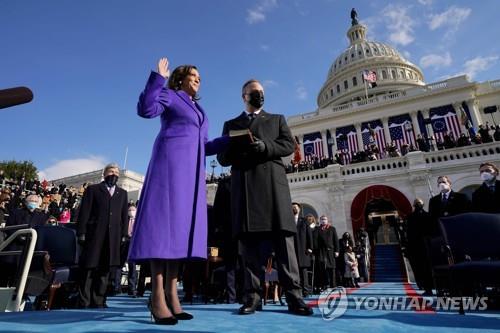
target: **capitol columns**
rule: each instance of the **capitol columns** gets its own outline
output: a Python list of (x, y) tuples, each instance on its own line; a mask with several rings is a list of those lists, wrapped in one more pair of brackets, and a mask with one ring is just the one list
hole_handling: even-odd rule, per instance
[(463, 123), (462, 122), (462, 117), (461, 104), (463, 103), (458, 102), (454, 102), (452, 105), (454, 109), (460, 125), (460, 129), (461, 133), (468, 133), (467, 129)]
[(388, 122), (388, 117), (384, 117), (380, 120), (382, 120), (383, 128), (386, 144), (387, 145), (389, 145), (390, 144), (392, 140), (390, 134)]
[(333, 144), (329, 144), (330, 147), (331, 145), (331, 150), (332, 156), (329, 156), (333, 158), (334, 154), (335, 156), (335, 151), (339, 150), (338, 149), (337, 139), (336, 134), (336, 128), (331, 128), (329, 129)]
[(417, 115), (417, 111), (415, 110), (416, 111), (411, 111), (410, 114), (411, 119), (414, 132), (415, 132), (415, 136), (421, 135), (421, 131), (420, 129), (418, 120)]
[(472, 124), (475, 129), (478, 129), (480, 124), (482, 124), (482, 121), (476, 99), (470, 99), (466, 101), (466, 103), (468, 107), (471, 118)]
[(300, 149), (301, 159), (302, 160), (306, 159), (305, 158), (304, 151), (304, 141), (303, 143), (304, 135), (302, 134), (297, 134), (296, 136), (298, 140), (298, 144)]
[(323, 154), (322, 158), (323, 157), (327, 157), (329, 156), (328, 151), (327, 135), (327, 131), (328, 130), (324, 129), (320, 131), (322, 140)]
[(355, 126), (357, 136), (358, 150), (359, 151), (360, 151), (364, 150), (364, 146), (362, 136), (361, 127), (361, 123), (356, 123)]
[[(425, 121), (425, 119), (430, 119), (430, 109), (428, 108), (426, 108), (421, 110)], [(434, 133), (433, 128), (431, 123), (430, 126), (425, 125), (428, 132), (428, 136), (430, 137), (434, 137)]]

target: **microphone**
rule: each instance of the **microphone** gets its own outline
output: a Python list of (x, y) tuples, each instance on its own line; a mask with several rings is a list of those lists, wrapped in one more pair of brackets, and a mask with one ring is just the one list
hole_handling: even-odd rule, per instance
[(25, 87), (16, 87), (12, 88), (4, 89), (0, 90), (0, 109), (9, 107), (30, 102), (33, 98), (33, 92), (29, 88)]

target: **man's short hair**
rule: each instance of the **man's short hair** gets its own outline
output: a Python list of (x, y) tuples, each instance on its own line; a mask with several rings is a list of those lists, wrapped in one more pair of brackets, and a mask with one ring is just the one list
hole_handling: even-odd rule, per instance
[(479, 169), (483, 168), (484, 167), (490, 167), (494, 169), (497, 174), (499, 173), (499, 169), (493, 164), (489, 162), (485, 162), (480, 164)]
[(116, 163), (110, 163), (104, 167), (103, 171), (103, 175), (107, 173), (106, 172), (110, 169), (117, 168), (119, 171), (119, 165)]
[(260, 85), (260, 81), (259, 81), (255, 79), (251, 79), (247, 81), (243, 84), (242, 89), (242, 95), (246, 94), (245, 93), (245, 90), (247, 86), (253, 83), (259, 83)]
[(437, 181), (439, 184), (440, 179), (444, 179), (450, 184), (452, 183), (449, 177), (445, 175), (441, 176), (438, 176)]

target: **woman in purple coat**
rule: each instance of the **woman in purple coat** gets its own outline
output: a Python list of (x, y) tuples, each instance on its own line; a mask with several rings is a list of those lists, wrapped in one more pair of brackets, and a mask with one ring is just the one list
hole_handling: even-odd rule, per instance
[[(148, 260), (151, 264), (152, 281), (151, 314), (157, 324), (174, 325), (179, 320), (192, 319), (192, 315), (183, 312), (177, 294), (178, 260), (186, 259), (207, 258), (207, 210), (205, 182), (205, 155), (214, 155), (227, 147), (228, 137), (222, 137), (208, 142), (208, 122), (206, 114), (196, 100), (201, 78), (196, 67), (190, 65), (178, 66), (170, 76), (167, 58), (161, 58), (158, 63), (158, 72), (152, 72), (144, 90), (140, 96), (137, 109), (139, 116), (146, 118), (161, 117), (161, 129), (155, 141), (139, 203), (128, 259), (134, 262)], [(167, 78), (169, 84), (165, 87)]]

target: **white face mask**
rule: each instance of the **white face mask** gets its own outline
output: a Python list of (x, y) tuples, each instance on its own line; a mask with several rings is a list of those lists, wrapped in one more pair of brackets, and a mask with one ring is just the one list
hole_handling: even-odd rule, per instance
[(488, 182), (494, 179), (495, 178), (497, 178), (494, 175), (488, 172), (482, 172), (480, 175), (482, 180)]
[(316, 225), (315, 223), (311, 223), (310, 225), (309, 223), (309, 226), (312, 230), (313, 229), (317, 226)]
[(135, 217), (136, 215), (136, 210), (130, 210), (128, 213), (129, 217)]
[(441, 192), (448, 192), (450, 190), (450, 186), (448, 184), (444, 183), (439, 183), (439, 185), (438, 186)]

